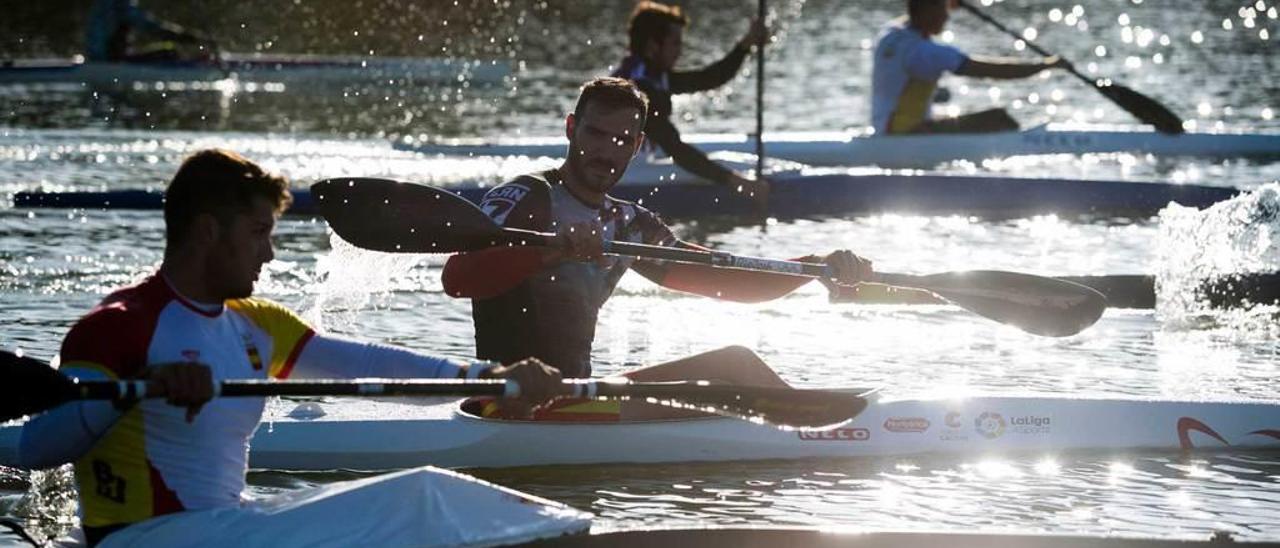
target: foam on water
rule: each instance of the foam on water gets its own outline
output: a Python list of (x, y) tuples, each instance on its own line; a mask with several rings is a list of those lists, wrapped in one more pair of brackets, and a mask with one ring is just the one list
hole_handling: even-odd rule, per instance
[(1268, 273), (1280, 270), (1280, 184), (1272, 183), (1202, 211), (1173, 204), (1161, 212), (1156, 247), (1157, 316), (1166, 328), (1179, 329), (1221, 328), (1245, 336), (1259, 335), (1273, 337), (1279, 332), (1280, 305), (1247, 303), (1243, 306), (1224, 309), (1210, 306), (1202, 286), (1205, 281), (1235, 274)]

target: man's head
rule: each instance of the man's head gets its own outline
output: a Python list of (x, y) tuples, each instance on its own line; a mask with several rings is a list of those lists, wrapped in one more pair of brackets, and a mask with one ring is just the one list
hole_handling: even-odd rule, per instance
[(587, 82), (583, 87), (573, 113), (566, 119), (566, 135), (569, 140), (568, 167), (574, 175), (574, 182), (594, 193), (605, 193), (616, 184), (643, 142), (643, 130), (648, 109), (648, 98), (629, 80), (604, 76)]
[(942, 33), (949, 18), (949, 12), (951, 8), (951, 0), (907, 0), (908, 15), (912, 26), (918, 29), (927, 36), (937, 35)]
[(641, 1), (636, 6), (629, 20), (629, 47), (631, 54), (641, 57), (655, 70), (666, 71), (673, 69), (681, 53), (683, 32), (689, 21), (679, 6), (662, 4), (650, 1)]
[(202, 269), (203, 284), (214, 298), (223, 299), (250, 297), (262, 265), (274, 258), (271, 235), (276, 219), (291, 203), (287, 182), (283, 177), (270, 173), (236, 153), (227, 150), (209, 149), (194, 153), (184, 161), (167, 188), (164, 209), (166, 229), (165, 261), (189, 261), (202, 264), (183, 265)]

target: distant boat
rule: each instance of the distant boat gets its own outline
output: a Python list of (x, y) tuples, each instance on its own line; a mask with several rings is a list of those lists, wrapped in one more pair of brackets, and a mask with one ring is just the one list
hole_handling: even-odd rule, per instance
[(203, 82), (232, 78), (243, 81), (293, 84), (314, 83), (438, 83), (464, 80), (481, 83), (498, 83), (511, 72), (505, 61), (439, 58), (240, 54), (226, 54), (218, 60), (146, 62), (85, 62), (78, 58), (10, 60), (0, 62), (0, 85), (11, 84), (81, 83), (98, 86), (117, 86), (156, 82)]

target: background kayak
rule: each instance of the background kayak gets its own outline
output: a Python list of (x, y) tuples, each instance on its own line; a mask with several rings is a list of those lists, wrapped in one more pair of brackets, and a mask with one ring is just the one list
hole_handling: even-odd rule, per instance
[[(1231, 132), (1166, 135), (1138, 126), (1043, 125), (1018, 132), (959, 135), (871, 136), (864, 133), (794, 132), (766, 134), (767, 153), (772, 157), (813, 165), (861, 166), (874, 165), (889, 168), (931, 168), (956, 160), (979, 162), (989, 159), (1028, 155), (1111, 153), (1124, 153), (1157, 157), (1255, 158), (1263, 161), (1280, 157), (1280, 134)], [(447, 139), (437, 143), (419, 141), (413, 137), (405, 137), (393, 144), (398, 149), (428, 154), (479, 156), (562, 156), (567, 142), (562, 138), (529, 138), (491, 142), (477, 142), (473, 139)], [(755, 138), (744, 135), (694, 135), (684, 138), (705, 152), (753, 153)]]

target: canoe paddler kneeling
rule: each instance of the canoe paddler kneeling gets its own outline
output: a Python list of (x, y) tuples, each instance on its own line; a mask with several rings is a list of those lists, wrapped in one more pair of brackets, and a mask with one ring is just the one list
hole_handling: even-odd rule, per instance
[(766, 29), (761, 21), (751, 20), (747, 32), (721, 60), (699, 70), (679, 70), (675, 68), (683, 50), (683, 32), (690, 20), (679, 6), (649, 1), (637, 2), (628, 23), (628, 54), (610, 75), (632, 80), (648, 96), (650, 112), (644, 129), (649, 144), (661, 147), (676, 165), (698, 176), (746, 194), (759, 204), (765, 203), (769, 190), (768, 180), (746, 178), (708, 158), (705, 153), (684, 142), (671, 120), (673, 95), (712, 90), (725, 84), (737, 74), (745, 59)]
[(137, 0), (95, 0), (90, 9), (85, 38), (85, 51), (87, 60), (97, 62), (148, 62), (181, 60), (176, 44), (188, 44), (203, 49), (201, 57), (216, 55), (216, 46), (212, 40), (171, 22), (160, 20), (140, 7)]
[[(586, 377), (592, 374), (591, 355), (598, 313), (628, 269), (666, 288), (730, 301), (761, 302), (784, 296), (807, 282), (810, 278), (602, 255), (603, 240), (633, 242), (689, 249), (706, 249), (678, 239), (658, 216), (639, 205), (608, 195), (643, 144), (649, 106), (644, 94), (629, 80), (609, 77), (587, 82), (564, 126), (569, 145), (565, 160), (558, 168), (523, 176), (487, 192), (479, 207), (503, 227), (556, 233), (557, 247), (499, 247), (451, 256), (443, 271), (444, 290), (451, 296), (471, 298), (478, 358), (507, 364), (532, 356), (559, 369), (565, 377)], [(633, 371), (625, 375), (635, 381), (708, 380), (742, 385), (787, 386), (766, 364), (746, 348), (733, 347)], [(832, 264), (840, 283), (855, 284), (872, 276), (871, 262), (842, 249), (821, 257), (809, 256), (799, 260)], [(672, 410), (640, 405), (625, 413), (665, 413)]]
[[(91, 401), (68, 403), (29, 421), (23, 428), (18, 457), (23, 467), (44, 468), (73, 462), (86, 541), (94, 545), (119, 529), (163, 514), (241, 505), (250, 440), (263, 415), (264, 398), (211, 399), (214, 383), (227, 379), (370, 377), (509, 378), (517, 380), (524, 394), (534, 400), (545, 399), (560, 387), (560, 372), (531, 359), (505, 365), (449, 359), (319, 333), (288, 308), (252, 294), (263, 265), (274, 259), (272, 232), (278, 216), (291, 202), (286, 181), (232, 152), (206, 149), (187, 158), (167, 187), (165, 205), (166, 249), (160, 269), (139, 283), (112, 293), (71, 328), (60, 346), (60, 371), (79, 379), (146, 379), (162, 385), (169, 401), (147, 400), (128, 405)], [(344, 521), (315, 526), (341, 528)]]
[(908, 15), (892, 22), (880, 33), (874, 52), (872, 103), (872, 124), (877, 134), (932, 133), (973, 133), (1018, 130), (1018, 123), (1003, 109), (992, 109), (945, 119), (932, 119), (931, 107), (939, 78), (948, 72), (964, 76), (999, 79), (1027, 78), (1047, 69), (1070, 67), (1069, 63), (1057, 56), (1031, 61), (969, 55), (950, 45), (934, 42), (933, 37), (942, 33), (955, 5), (954, 0), (906, 0)]

